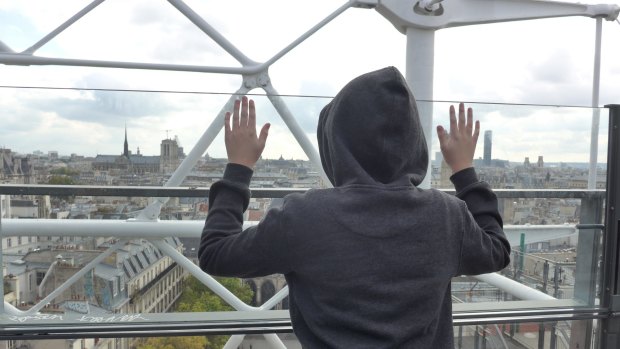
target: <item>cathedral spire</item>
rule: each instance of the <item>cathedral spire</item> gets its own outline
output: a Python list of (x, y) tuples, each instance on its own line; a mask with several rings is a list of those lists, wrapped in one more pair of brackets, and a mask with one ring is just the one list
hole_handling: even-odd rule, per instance
[(128, 158), (129, 158), (129, 150), (127, 138), (127, 127), (125, 122), (125, 133), (124, 148), (123, 155)]

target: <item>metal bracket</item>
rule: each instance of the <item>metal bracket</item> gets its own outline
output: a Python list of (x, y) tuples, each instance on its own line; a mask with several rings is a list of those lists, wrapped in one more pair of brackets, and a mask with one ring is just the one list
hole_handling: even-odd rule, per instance
[(367, 9), (371, 9), (375, 8), (378, 4), (378, 0), (353, 0), (352, 3), (352, 7)]
[(266, 70), (256, 74), (248, 75), (243, 75), (243, 86), (250, 90), (256, 88), (264, 88), (270, 85), (270, 78)]

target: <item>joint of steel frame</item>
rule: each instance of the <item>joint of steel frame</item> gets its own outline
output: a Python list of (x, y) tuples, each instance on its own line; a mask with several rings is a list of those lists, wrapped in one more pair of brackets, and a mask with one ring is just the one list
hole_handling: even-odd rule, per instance
[(5, 53), (14, 53), (14, 51), (7, 45), (2, 41), (0, 39), (0, 52)]
[(375, 8), (378, 4), (379, 0), (351, 0), (350, 3), (352, 4), (351, 6), (356, 8), (371, 9)]
[(456, 0), (380, 0), (375, 9), (393, 24), (401, 33), (406, 33), (408, 27), (430, 30), (437, 30), (446, 28), (488, 23), (573, 16), (582, 16), (594, 18), (604, 18), (609, 21), (616, 20), (620, 13), (620, 6), (610, 4), (600, 4), (592, 5), (560, 1), (522, 0), (470, 0), (466, 1)]
[(247, 89), (262, 88), (267, 87), (270, 83), (270, 78), (268, 74), (267, 69), (256, 74), (248, 75), (243, 75), (243, 84)]
[(161, 212), (161, 209), (164, 203), (161, 198), (157, 198), (142, 210), (135, 220), (138, 221), (155, 221), (158, 219)]

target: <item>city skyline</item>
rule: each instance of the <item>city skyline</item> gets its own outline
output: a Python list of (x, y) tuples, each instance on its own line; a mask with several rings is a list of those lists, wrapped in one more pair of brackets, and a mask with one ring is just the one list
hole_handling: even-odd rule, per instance
[[(583, 16), (452, 28), (437, 31), (435, 45), (434, 100), (494, 103), (473, 105), (476, 116), (481, 118), (483, 129), (493, 129), (497, 139), (512, 139), (512, 145), (496, 148), (498, 158), (519, 159), (545, 151), (545, 156), (563, 161), (588, 161), (592, 95), (593, 48), (595, 21)], [(0, 88), (0, 107), (4, 129), (0, 131), (0, 141), (22, 152), (54, 148), (65, 153), (78, 148), (90, 155), (116, 153), (116, 136), (126, 122), (137, 129), (133, 142), (145, 153), (154, 154), (158, 145), (152, 139), (160, 139), (168, 129), (181, 139), (189, 151), (228, 99), (227, 94), (239, 89), (241, 78), (233, 75), (49, 66), (26, 67), (0, 65), (3, 85), (21, 88)], [(405, 72), (406, 37), (374, 10), (350, 9), (316, 35), (329, 40), (307, 40), (269, 70), (273, 86), (283, 95), (328, 96), (311, 98), (283, 97), (310, 141), (316, 145), (315, 132), (319, 111), (346, 82), (364, 72), (392, 64)], [(108, 1), (42, 48), (40, 55), (57, 57), (233, 66), (238, 64), (165, 2), (137, 1), (129, 3)], [(267, 4), (239, 1), (213, 4), (192, 2), (192, 6), (243, 52), (257, 61), (266, 60), (339, 6), (331, 1), (321, 0), (304, 9), (304, 16), (280, 16), (279, 13), (296, 13), (297, 5), (280, 0)], [(25, 49), (83, 6), (79, 0), (56, 3), (7, 0), (0, 5), (0, 40), (16, 52)], [(615, 22), (603, 21), (600, 105), (620, 102), (620, 91), (614, 87), (620, 76), (619, 48), (620, 26)], [(265, 97), (256, 97), (260, 122), (271, 122), (273, 126), (265, 152), (266, 156), (302, 159), (305, 155)], [(447, 123), (447, 103), (438, 103), (433, 113), (434, 123)], [(181, 91), (198, 93), (158, 94), (142, 92), (115, 93), (104, 89)], [(216, 156), (224, 155), (223, 139), (219, 135), (208, 151)], [(245, 18), (252, 13), (277, 17), (254, 26), (255, 18)], [(80, 88), (85, 90), (36, 90), (36, 86), (59, 88)], [(504, 103), (554, 105), (549, 107), (508, 106)], [(343, 51), (342, 38), (350, 38), (351, 27), (357, 32)], [(555, 115), (557, 105), (576, 106), (580, 108), (558, 108), (568, 119)], [(434, 135), (431, 151), (438, 149)], [(577, 111), (581, 122), (571, 120)], [(110, 27), (108, 18), (115, 18), (115, 25)], [(460, 52), (456, 65), (454, 52)], [(599, 162), (606, 157), (599, 151)], [(607, 136), (601, 127), (601, 138)], [(238, 8), (248, 9), (239, 14)]]

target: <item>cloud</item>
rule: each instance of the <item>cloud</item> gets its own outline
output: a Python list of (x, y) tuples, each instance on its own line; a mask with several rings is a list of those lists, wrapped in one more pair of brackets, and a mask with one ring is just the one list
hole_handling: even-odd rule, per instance
[[(476, 114), (483, 122), (483, 127), (493, 129), (498, 157), (516, 157), (545, 155), (545, 159), (575, 157), (580, 159), (588, 152), (589, 110), (585, 109), (573, 119), (573, 111), (565, 108), (505, 106), (501, 103), (532, 103), (562, 105), (591, 105), (594, 20), (582, 17), (485, 25), (441, 30), (436, 32), (434, 97), (440, 100), (494, 102), (500, 103), (474, 105)], [(157, 154), (160, 141), (167, 133), (178, 134), (187, 152), (199, 138), (228, 99), (226, 95), (88, 91), (31, 93), (0, 91), (1, 122), (9, 129), (0, 134), (3, 142), (24, 145), (24, 149), (64, 148), (68, 152), (119, 154), (124, 123), (128, 123), (131, 149), (139, 146), (144, 154)], [(234, 59), (166, 2), (142, 0), (130, 1), (108, 0), (43, 48), (39, 54), (61, 57), (209, 65), (239, 66)], [(372, 10), (349, 9), (268, 69), (273, 85), (281, 94), (332, 96), (345, 84), (359, 74), (389, 65), (406, 70), (406, 37), (394, 29), (390, 22)], [(240, 1), (210, 2), (185, 0), (202, 16), (244, 54), (257, 61), (268, 59), (339, 6), (330, 0), (318, 0), (304, 7), (297, 3), (283, 0), (264, 2)], [(4, 84), (39, 86), (217, 92), (232, 93), (241, 86), (241, 78), (233, 75), (74, 67), (24, 67), (0, 65), (0, 74)], [(85, 5), (81, 0), (57, 2), (41, 1), (35, 6), (25, 0), (0, 1), (0, 39), (17, 49), (27, 47)], [(619, 51), (620, 30), (617, 23), (604, 21), (601, 104), (620, 102), (620, 90), (615, 87), (620, 78)], [(275, 124), (266, 153), (287, 158), (304, 157), (298, 145), (265, 97), (256, 97), (260, 117)], [(282, 97), (312, 143), (319, 111), (330, 100), (321, 98)], [(446, 121), (448, 103), (437, 103), (434, 110), (435, 123)], [(223, 142), (219, 135), (208, 151), (215, 155), (224, 155)]]
[(80, 98), (64, 97), (55, 97), (47, 99), (25, 99), (23, 102), (28, 104), (32, 108), (43, 111), (56, 113), (61, 118), (69, 120), (88, 121), (98, 123), (105, 125), (116, 120), (125, 120), (129, 118), (138, 118), (150, 115), (159, 114), (170, 112), (177, 108), (165, 102), (161, 97), (152, 93), (128, 92), (123, 93), (111, 91), (85, 91), (80, 93)]

